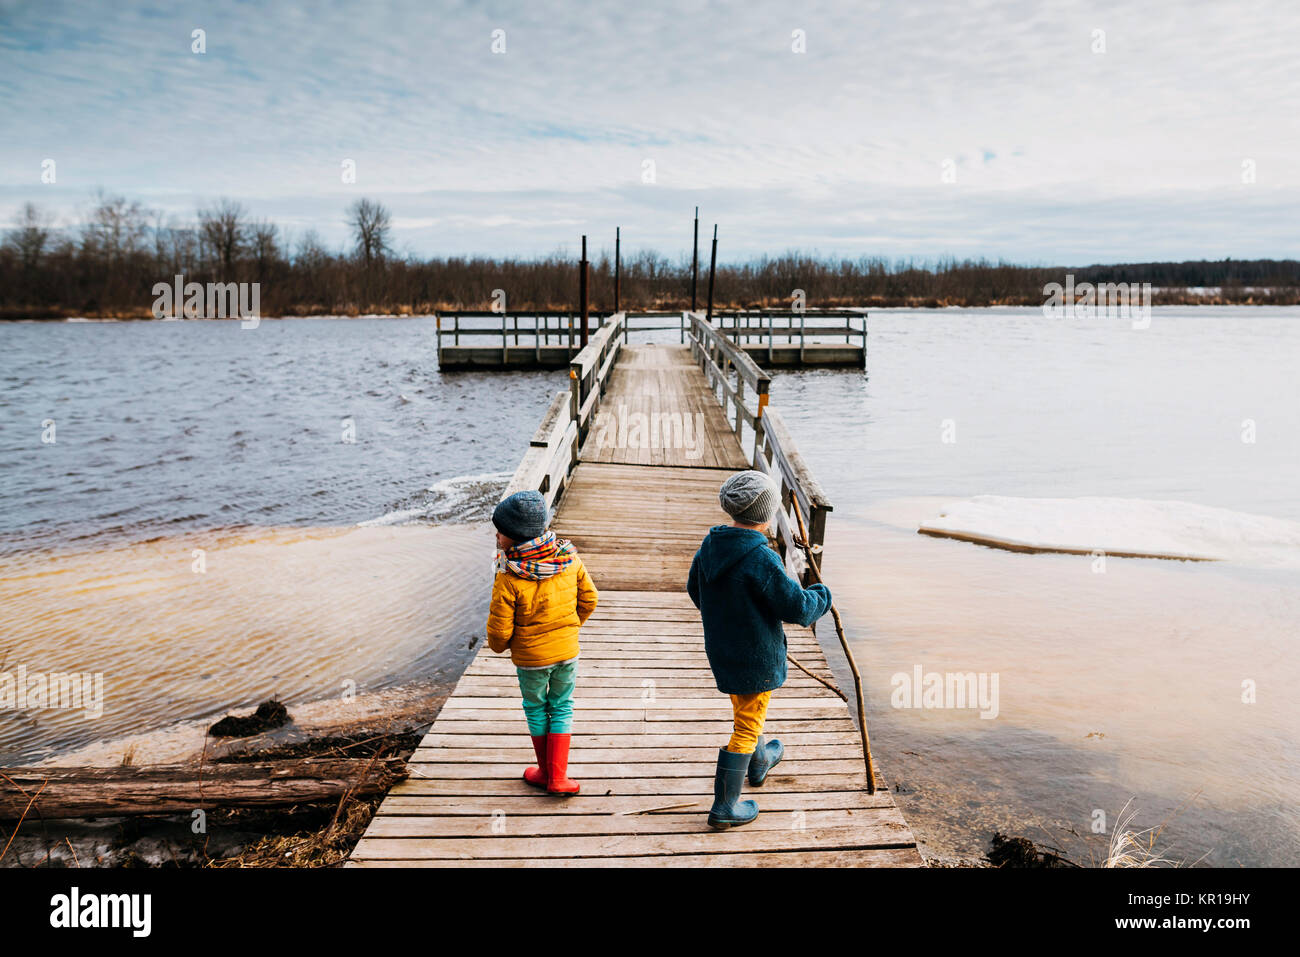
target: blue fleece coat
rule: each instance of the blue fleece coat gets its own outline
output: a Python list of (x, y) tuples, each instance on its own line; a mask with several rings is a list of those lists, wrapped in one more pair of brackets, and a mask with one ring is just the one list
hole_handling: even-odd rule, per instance
[(693, 559), (686, 588), (703, 619), (706, 652), (719, 691), (728, 694), (752, 694), (778, 689), (786, 679), (786, 641), (781, 622), (809, 626), (830, 609), (831, 593), (822, 583), (804, 589), (787, 574), (779, 555), (768, 546), (766, 536), (757, 530), (720, 525), (712, 528)]

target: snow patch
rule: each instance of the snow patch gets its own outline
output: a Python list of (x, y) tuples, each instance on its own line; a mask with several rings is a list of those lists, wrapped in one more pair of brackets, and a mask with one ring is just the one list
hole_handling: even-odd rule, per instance
[(937, 517), (921, 524), (918, 532), (1018, 550), (1082, 553), (1102, 552), (1109, 555), (1192, 560), (1218, 560), (1300, 567), (1300, 522), (1183, 502), (1096, 497), (1045, 499), (992, 496), (979, 496), (945, 506)]

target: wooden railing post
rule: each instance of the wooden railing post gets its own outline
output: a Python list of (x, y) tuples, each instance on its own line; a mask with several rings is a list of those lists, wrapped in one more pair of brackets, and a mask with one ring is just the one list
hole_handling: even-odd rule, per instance
[(737, 379), (737, 388), (735, 398), (735, 423), (734, 430), (738, 440), (739, 440), (742, 434), (743, 414), (743, 405), (745, 381), (743, 376), (738, 374)]
[[(574, 422), (579, 422), (580, 413), (584, 398), (582, 391), (582, 382), (577, 365), (571, 362), (569, 371), (571, 403), (571, 417)], [(578, 441), (582, 439), (580, 433)]]

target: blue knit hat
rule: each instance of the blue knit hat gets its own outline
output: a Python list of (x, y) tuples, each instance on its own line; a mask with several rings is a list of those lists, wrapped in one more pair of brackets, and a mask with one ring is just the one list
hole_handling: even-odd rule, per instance
[(540, 537), (546, 529), (549, 519), (548, 510), (543, 496), (536, 490), (525, 490), (513, 494), (504, 499), (495, 507), (492, 517), (493, 523), (499, 532), (517, 543)]

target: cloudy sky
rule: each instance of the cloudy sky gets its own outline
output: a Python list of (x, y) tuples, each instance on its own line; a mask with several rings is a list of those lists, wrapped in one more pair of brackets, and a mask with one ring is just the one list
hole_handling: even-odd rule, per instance
[[(101, 186), (186, 220), (198, 205), (226, 195), (297, 234), (315, 227), (331, 246), (345, 242), (344, 207), (361, 194), (391, 207), (398, 249), (417, 254), (528, 255), (573, 249), (584, 231), (598, 251), (622, 225), (626, 248), (653, 247), (673, 257), (689, 250), (693, 206), (707, 225), (718, 221), (723, 259), (787, 251), (897, 257), (975, 256), (1057, 264), (1196, 258), (1300, 257), (1300, 5), (1295, 2), (1021, 2), (664, 0), (636, 5), (582, 0), (166, 3), (0, 0), (0, 215), (7, 224), (21, 203), (34, 200), (71, 224)], [(56, 183), (41, 183), (42, 161), (55, 159)], [(206, 53), (192, 52), (194, 30), (205, 32)], [(342, 182), (347, 160), (355, 163), (356, 183)]]

